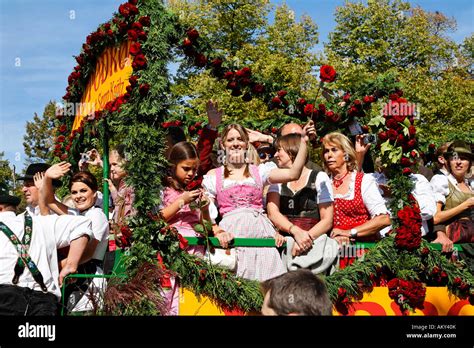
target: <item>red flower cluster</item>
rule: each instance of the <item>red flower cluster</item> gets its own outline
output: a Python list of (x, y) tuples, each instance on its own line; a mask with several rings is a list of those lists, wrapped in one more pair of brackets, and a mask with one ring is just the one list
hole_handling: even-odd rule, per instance
[(128, 17), (138, 14), (138, 8), (133, 4), (129, 2), (130, 3), (125, 3), (119, 6), (119, 13), (123, 16), (127, 18)]
[(120, 227), (120, 232), (121, 234), (120, 239), (122, 246), (122, 247), (126, 247), (130, 246), (132, 233), (131, 229), (128, 226), (124, 225)]
[(141, 53), (135, 56), (133, 61), (132, 66), (134, 70), (138, 70), (145, 69), (147, 66), (147, 60), (145, 56)]
[(195, 124), (188, 127), (188, 131), (190, 135), (191, 136), (195, 136), (196, 134), (201, 135), (202, 133), (202, 122), (196, 122)]
[(407, 310), (416, 308), (423, 309), (424, 307), (424, 302), (426, 294), (426, 289), (424, 285), (420, 282), (394, 278), (388, 282), (387, 286), (389, 290), (389, 297), (393, 299), (399, 306), (403, 314), (407, 314)]
[(107, 102), (104, 108), (104, 109), (109, 111), (112, 112), (116, 112), (120, 110), (121, 105), (127, 102), (129, 97), (128, 93), (124, 95), (120, 96), (115, 99), (112, 101)]
[(352, 304), (351, 300), (347, 297), (347, 291), (343, 288), (339, 288), (338, 291), (338, 296), (336, 300), (335, 307), (338, 312), (343, 315), (347, 315), (349, 312), (349, 308)]
[(329, 82), (327, 83), (333, 82), (336, 78), (337, 73), (333, 67), (329, 65), (322, 65), (320, 69), (320, 78), (322, 82)]
[(141, 96), (146, 96), (148, 94), (150, 87), (150, 85), (146, 83), (145, 84), (141, 84), (139, 87), (139, 92)]
[[(472, 300), (473, 296), (471, 288), (469, 284), (465, 282), (459, 277), (455, 277), (453, 280), (453, 287), (459, 291), (455, 294), (460, 298), (465, 300), (469, 295), (469, 300), (472, 305)], [(434, 269), (431, 273), (433, 274)]]
[(181, 127), (183, 124), (183, 122), (178, 120), (174, 121), (164, 122), (160, 125), (164, 128), (175, 127)]
[(189, 183), (185, 188), (187, 191), (191, 191), (200, 188), (203, 180), (203, 177), (201, 176), (194, 180)]
[(400, 226), (396, 230), (395, 243), (398, 248), (409, 250), (414, 250), (420, 247), (421, 243), (421, 214), (420, 210), (416, 201), (412, 200), (412, 206), (406, 206), (402, 209), (398, 211), (397, 215), (400, 222)]
[(442, 285), (446, 285), (448, 282), (448, 274), (437, 266), (434, 266), (431, 272), (431, 278), (439, 284)]

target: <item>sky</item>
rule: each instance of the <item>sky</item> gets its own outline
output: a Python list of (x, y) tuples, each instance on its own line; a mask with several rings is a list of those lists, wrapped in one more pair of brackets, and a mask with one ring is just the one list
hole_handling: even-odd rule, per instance
[[(78, 55), (87, 35), (96, 29), (99, 24), (109, 20), (124, 0), (18, 0), (12, 1), (0, 0), (0, 152), (4, 152), (11, 165), (15, 165), (17, 172), (23, 168), (25, 159), (22, 145), (26, 122), (31, 121), (35, 113), (42, 115), (45, 105), (51, 100), (60, 101), (65, 92), (68, 77), (76, 63), (72, 55)], [(322, 50), (328, 36), (335, 26), (334, 15), (336, 7), (344, 4), (344, 0), (271, 0), (276, 5), (284, 2), (294, 11), (297, 18), (304, 14), (309, 15), (318, 26), (319, 42), (315, 49)], [(457, 31), (449, 35), (452, 39), (459, 43), (474, 30), (474, 0), (416, 0), (409, 3), (429, 11), (439, 11), (456, 20), (458, 25)]]

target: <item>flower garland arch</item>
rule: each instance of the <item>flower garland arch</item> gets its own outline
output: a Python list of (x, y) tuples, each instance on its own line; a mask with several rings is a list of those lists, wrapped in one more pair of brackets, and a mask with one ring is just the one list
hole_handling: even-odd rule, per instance
[[(258, 282), (241, 279), (224, 269), (210, 265), (205, 261), (184, 252), (188, 242), (151, 213), (157, 204), (166, 162), (162, 146), (166, 127), (172, 124), (186, 126), (191, 136), (202, 128), (202, 123), (169, 120), (169, 80), (166, 67), (174, 54), (183, 53), (188, 63), (202, 69), (209, 69), (216, 79), (224, 81), (231, 94), (246, 101), (259, 97), (267, 103), (269, 111), (281, 109), (286, 118), (263, 121), (259, 128), (272, 132), (289, 120), (303, 122), (309, 119), (314, 121), (319, 134), (337, 130), (347, 133), (347, 128), (354, 120), (366, 117), (375, 103), (389, 100), (395, 104), (406, 104), (401, 88), (394, 75), (386, 74), (365, 83), (360, 90), (342, 93), (327, 86), (336, 79), (337, 73), (329, 64), (321, 68), (318, 95), (311, 103), (298, 95), (298, 91), (288, 91), (263, 80), (248, 67), (234, 67), (226, 63), (225, 57), (214, 56), (210, 46), (195, 28), (182, 28), (176, 16), (168, 12), (160, 0), (130, 0), (120, 6), (113, 18), (88, 36), (80, 54), (75, 58), (78, 64), (70, 75), (64, 101), (71, 103), (80, 102), (97, 60), (104, 49), (129, 41), (133, 72), (125, 93), (108, 102), (103, 109), (87, 116), (77, 129), (73, 130), (73, 120), (60, 114), (57, 118), (57, 134), (54, 152), (57, 161), (64, 160), (77, 163), (80, 152), (92, 142), (108, 133), (125, 145), (128, 155), (126, 182), (134, 188), (136, 197), (134, 204), (138, 214), (128, 221), (128, 228), (134, 231), (126, 261), (128, 279), (119, 280), (112, 288), (119, 291), (127, 291), (127, 284), (135, 281), (137, 275), (151, 264), (160, 270), (159, 277), (163, 286), (169, 283), (169, 275), (178, 275), (182, 287), (191, 289), (196, 295), (206, 295), (223, 308), (238, 308), (246, 312), (259, 311), (262, 301)], [(364, 259), (326, 278), (330, 295), (338, 311), (344, 314), (349, 312), (351, 303), (361, 299), (364, 292), (371, 292), (374, 285), (387, 284), (390, 296), (399, 306), (402, 313), (422, 307), (425, 295), (425, 283), (445, 286), (458, 297), (474, 302), (474, 277), (463, 267), (452, 263), (421, 239), (421, 220), (419, 208), (410, 194), (413, 185), (407, 176), (412, 173), (410, 167), (419, 155), (413, 114), (392, 117), (372, 116), (363, 128), (377, 134), (382, 143), (376, 147), (384, 162), (390, 164), (392, 196), (391, 210), (394, 216), (392, 233), (364, 255)], [(142, 297), (133, 297), (126, 303), (116, 303), (106, 308), (107, 314), (160, 314), (151, 295)], [(154, 295), (160, 292), (156, 277), (142, 277), (145, 283)], [(319, 92), (325, 98), (318, 103)]]

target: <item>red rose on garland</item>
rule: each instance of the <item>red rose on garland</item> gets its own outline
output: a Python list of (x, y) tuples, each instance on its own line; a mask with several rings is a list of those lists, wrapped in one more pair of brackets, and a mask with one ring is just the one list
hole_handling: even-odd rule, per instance
[(187, 36), (191, 41), (195, 41), (199, 36), (199, 33), (196, 29), (192, 28), (193, 29), (189, 29), (186, 34), (187, 34)]
[(287, 95), (287, 91), (283, 90), (281, 90), (277, 92), (278, 97), (283, 98)]
[(347, 296), (347, 291), (343, 288), (339, 288), (338, 291), (338, 295), (336, 300), (335, 307), (338, 312), (343, 315), (348, 315), (349, 311), (349, 307), (350, 307), (352, 302), (350, 300)]
[(151, 25), (151, 20), (149, 16), (144, 16), (140, 17), (139, 21), (143, 26), (148, 27)]
[(127, 17), (138, 14), (138, 9), (135, 5), (128, 3), (126, 3), (119, 6), (119, 12), (122, 16)]
[(335, 79), (337, 74), (335, 70), (332, 66), (327, 65), (323, 65), (320, 70), (320, 78), (322, 82), (333, 82)]
[(150, 87), (150, 85), (146, 83), (145, 84), (141, 84), (139, 87), (139, 92), (141, 96), (146, 96), (148, 94)]
[(134, 41), (136, 41), (138, 39), (138, 35), (137, 31), (136, 31), (132, 29), (131, 29), (127, 31), (127, 33), (129, 40)]
[(212, 67), (217, 69), (221, 68), (223, 61), (222, 59), (216, 58), (211, 61), (211, 65), (214, 66)]
[(134, 42), (130, 47), (130, 54), (134, 56), (140, 53), (141, 53), (141, 44), (137, 42)]
[(264, 85), (260, 84), (255, 84), (252, 89), (252, 92), (256, 94), (259, 94), (264, 93), (265, 89)]
[(426, 293), (426, 288), (421, 282), (396, 278), (394, 278), (388, 282), (387, 286), (389, 290), (389, 297), (393, 299), (395, 303), (397, 303), (402, 311), (403, 314), (406, 315), (409, 309), (423, 309), (424, 307), (423, 303), (425, 299)]
[(201, 54), (197, 54), (194, 61), (196, 66), (200, 67), (204, 67), (207, 63), (207, 57), (205, 55)]
[(134, 70), (142, 69), (146, 68), (147, 64), (147, 60), (145, 56), (143, 54), (139, 54), (137, 55), (136, 55), (133, 61), (132, 66)]
[(304, 108), (304, 114), (309, 116), (310, 115), (314, 112), (314, 108), (313, 104), (306, 104), (306, 106)]
[(239, 78), (249, 78), (251, 75), (251, 69), (249, 67), (245, 67), (241, 69), (237, 71), (236, 71), (235, 75)]
[(143, 28), (142, 24), (138, 22), (134, 22), (132, 25), (132, 29), (136, 30), (138, 32), (143, 30)]

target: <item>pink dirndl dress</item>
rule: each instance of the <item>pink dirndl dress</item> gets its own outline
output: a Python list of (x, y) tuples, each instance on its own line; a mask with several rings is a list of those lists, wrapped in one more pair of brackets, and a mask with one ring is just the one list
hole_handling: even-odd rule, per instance
[[(188, 203), (178, 211), (172, 219), (168, 221), (169, 225), (176, 228), (183, 237), (203, 237), (193, 229), (193, 225), (200, 223), (200, 209), (191, 210)], [(162, 205), (165, 207), (170, 205), (177, 200), (179, 196), (184, 193), (170, 187), (166, 187), (163, 193)], [(185, 250), (190, 254), (196, 254), (203, 256), (205, 252), (205, 246), (190, 246)]]
[[(196, 224), (200, 223), (200, 209), (191, 210), (188, 203), (187, 205), (183, 206), (168, 223), (171, 226), (176, 228), (182, 237), (201, 237), (201, 235), (196, 232), (193, 227)], [(167, 301), (168, 309), (167, 315), (179, 315), (179, 283), (175, 277), (171, 277), (171, 289), (163, 292)], [(176, 190), (168, 186), (163, 192), (162, 205), (164, 207), (168, 206), (178, 199), (182, 192)], [(188, 246), (186, 250), (190, 254), (202, 257), (205, 252), (205, 246)]]
[[(256, 184), (244, 183), (241, 184), (237, 183), (224, 189), (224, 168), (220, 167), (216, 169), (216, 199), (222, 219), (219, 225), (224, 231), (233, 233), (234, 237), (247, 238), (274, 238), (276, 233), (273, 225), (266, 215), (263, 208), (263, 184), (257, 167), (251, 164), (250, 172)], [(282, 261), (276, 248), (242, 247), (236, 247), (237, 263), (237, 267), (236, 274), (241, 277), (252, 280), (264, 281), (282, 274), (286, 272)]]

